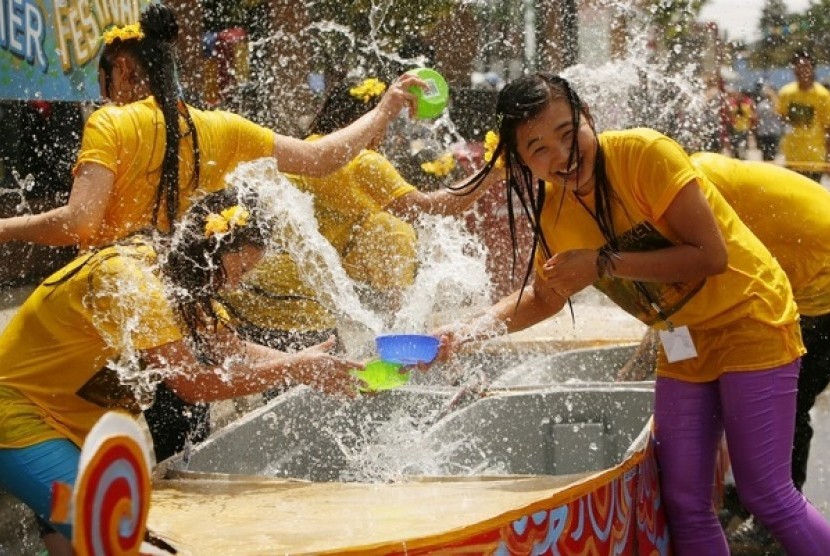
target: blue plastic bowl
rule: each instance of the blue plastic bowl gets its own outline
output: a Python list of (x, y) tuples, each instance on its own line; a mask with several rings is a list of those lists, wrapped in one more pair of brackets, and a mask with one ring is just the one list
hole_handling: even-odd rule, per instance
[(407, 365), (422, 363), (431, 363), (438, 354), (439, 339), (433, 336), (418, 334), (389, 334), (376, 337), (377, 352), (381, 360), (392, 363)]

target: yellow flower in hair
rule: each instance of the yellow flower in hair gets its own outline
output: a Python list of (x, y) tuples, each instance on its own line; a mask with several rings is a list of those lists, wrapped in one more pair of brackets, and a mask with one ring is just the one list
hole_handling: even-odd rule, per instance
[(386, 84), (376, 78), (367, 78), (362, 82), (349, 90), (352, 97), (360, 99), (365, 103), (370, 101), (374, 97), (382, 95), (386, 89)]
[[(492, 159), (495, 151), (498, 146), (500, 139), (499, 135), (495, 132), (489, 129), (485, 135), (484, 146), (485, 151), (483, 157), (486, 162), (490, 162)], [(505, 161), (503, 155), (496, 160), (494, 167), (498, 169), (505, 167)]]
[(214, 235), (227, 233), (234, 228), (247, 226), (250, 216), (250, 212), (244, 208), (236, 205), (223, 210), (220, 214), (211, 213), (206, 217), (205, 224), (205, 236), (210, 237)]
[(422, 170), (427, 173), (439, 177), (447, 176), (455, 167), (455, 159), (452, 153), (446, 153), (434, 161), (428, 161), (421, 164)]
[(144, 34), (139, 23), (125, 25), (120, 27), (116, 26), (112, 27), (103, 33), (102, 38), (104, 44), (108, 45), (119, 39), (123, 41), (133, 39), (143, 39), (145, 35)]

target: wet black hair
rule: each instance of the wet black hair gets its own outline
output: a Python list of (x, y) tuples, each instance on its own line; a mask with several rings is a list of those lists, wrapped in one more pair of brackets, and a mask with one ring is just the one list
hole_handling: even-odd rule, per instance
[[(256, 190), (247, 186), (243, 188), (231, 187), (206, 195), (189, 208), (170, 235), (151, 228), (120, 240), (116, 245), (152, 244), (157, 254), (160, 272), (167, 285), (170, 299), (188, 331), (190, 341), (197, 356), (204, 363), (214, 363), (216, 359), (207, 340), (207, 333), (219, 321), (213, 304), (226, 281), (225, 269), (221, 259), (225, 254), (238, 251), (247, 246), (265, 249), (270, 240), (271, 221), (265, 216)], [(100, 255), (105, 246), (92, 249), (68, 265), (65, 271), (56, 278), (44, 281), (42, 285), (56, 287), (66, 282), (87, 264), (98, 265), (108, 259), (122, 255), (117, 251)], [(210, 215), (219, 215), (233, 206), (247, 211), (246, 223), (237, 225), (230, 225), (226, 233), (206, 233), (206, 224)]]
[[(514, 270), (519, 250), (518, 245), (513, 195), (518, 199), (523, 213), (531, 224), (534, 239), (522, 286), (527, 284), (532, 273), (536, 249), (541, 248), (547, 258), (552, 255), (540, 224), (541, 211), (544, 203), (545, 185), (543, 180), (534, 180), (530, 169), (521, 159), (518, 153), (517, 134), (518, 126), (540, 114), (553, 101), (564, 100), (570, 105), (573, 126), (577, 128), (584, 117), (596, 136), (593, 119), (579, 96), (566, 79), (554, 74), (536, 73), (518, 78), (509, 83), (500, 91), (496, 106), (498, 123), (499, 142), (491, 159), (471, 182), (471, 191), (478, 187), (488, 173), (492, 171), (498, 158), (502, 157), (505, 161), (508, 208), (508, 218), (512, 244)], [(598, 144), (594, 170), (596, 179), (595, 199), (596, 205), (594, 217), (603, 236), (613, 251), (618, 251), (618, 244), (612, 218), (612, 204), (616, 196), (607, 178), (602, 150)], [(568, 162), (568, 168), (580, 157), (577, 134), (573, 133)]]
[(798, 63), (801, 60), (806, 60), (812, 63), (815, 62), (811, 52), (803, 48), (801, 48), (794, 51), (791, 58), (791, 63), (794, 64)]
[(308, 135), (318, 134), (325, 135), (347, 126), (375, 107), (380, 100), (381, 94), (368, 99), (358, 98), (351, 94), (350, 90), (365, 80), (363, 78), (349, 77), (341, 80), (330, 86), (325, 95), (322, 103), (308, 129)]
[[(107, 92), (111, 81), (113, 63), (117, 55), (125, 54), (131, 57), (143, 71), (148, 80), (150, 90), (161, 110), (165, 128), (165, 147), (160, 180), (156, 192), (152, 221), (155, 226), (161, 226), (159, 218), (163, 213), (168, 230), (176, 218), (179, 207), (179, 149), (181, 141), (189, 134), (192, 138), (192, 145), (194, 157), (194, 170), (190, 189), (195, 190), (199, 184), (200, 163), (198, 135), (188, 108), (181, 100), (181, 92), (177, 77), (177, 57), (175, 47), (179, 32), (179, 27), (174, 13), (169, 7), (162, 4), (150, 4), (142, 12), (139, 22), (144, 38), (118, 38), (105, 45), (99, 59), (99, 67), (104, 73)], [(186, 120), (188, 131), (183, 136), (179, 124), (179, 114)]]
[[(206, 195), (189, 208), (170, 235), (160, 234), (157, 242), (160, 267), (167, 283), (171, 288), (174, 302), (179, 314), (189, 331), (194, 350), (204, 362), (214, 362), (205, 334), (218, 320), (214, 303), (226, 281), (225, 269), (221, 260), (225, 254), (238, 251), (247, 246), (264, 249), (270, 240), (270, 225), (260, 204), (259, 197), (253, 187), (229, 187), (217, 192)], [(207, 233), (206, 228), (209, 217), (218, 215), (233, 206), (247, 212), (246, 223), (238, 225), (231, 225), (226, 233)]]

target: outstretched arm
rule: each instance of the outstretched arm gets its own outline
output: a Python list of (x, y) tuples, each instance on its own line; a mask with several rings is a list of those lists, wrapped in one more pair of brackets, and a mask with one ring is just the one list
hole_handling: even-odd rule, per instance
[(348, 126), (326, 135), (318, 140), (309, 142), (281, 135), (276, 135), (273, 154), (281, 172), (316, 177), (324, 176), (338, 169), (354, 158), (376, 137), (384, 131), (391, 120), (396, 117), (405, 106), (410, 107), (410, 114), (414, 114), (416, 98), (408, 89), (413, 86), (425, 87), (426, 83), (413, 75), (404, 74), (394, 81), (385, 93), (376, 107)]
[(471, 183), (475, 176), (468, 177), (456, 184), (453, 189), (446, 188), (431, 192), (413, 191), (395, 199), (385, 208), (392, 214), (411, 222), (418, 218), (422, 213), (449, 216), (458, 215), (473, 205), (494, 184), (504, 180), (504, 171), (494, 169), (487, 174), (477, 188), (473, 189)]
[(43, 213), (0, 219), (0, 242), (4, 242), (16, 240), (56, 246), (62, 246), (88, 243), (102, 225), (106, 208), (112, 194), (114, 183), (114, 174), (103, 166), (93, 163), (85, 163), (78, 169), (67, 204)]
[(177, 341), (143, 351), (142, 355), (149, 368), (160, 370), (164, 375), (164, 381), (176, 394), (189, 403), (217, 401), (261, 392), (280, 384), (296, 385), (307, 384), (326, 393), (352, 395), (357, 391), (357, 382), (348, 371), (364, 367), (361, 363), (333, 356), (328, 353), (336, 344), (333, 338), (319, 345), (294, 353), (287, 353), (244, 341), (229, 332), (221, 333), (216, 348), (225, 363), (218, 365), (204, 365), (198, 361), (184, 341)]
[(486, 339), (500, 334), (519, 331), (538, 323), (558, 313), (565, 305), (566, 299), (558, 295), (548, 286), (540, 276), (536, 275), (534, 283), (509, 295), (482, 313), (467, 320), (447, 325), (432, 333), (442, 339), (438, 360), (445, 360), (459, 349), (462, 345), (471, 341)]

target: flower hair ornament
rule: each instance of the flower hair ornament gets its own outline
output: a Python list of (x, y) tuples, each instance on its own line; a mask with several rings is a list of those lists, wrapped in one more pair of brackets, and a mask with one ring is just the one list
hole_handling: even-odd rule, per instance
[(102, 36), (103, 43), (106, 45), (112, 44), (116, 40), (126, 41), (127, 40), (136, 39), (140, 40), (144, 38), (145, 35), (139, 23), (135, 23), (122, 26), (114, 26), (105, 31)]
[(359, 84), (349, 89), (350, 95), (355, 98), (361, 100), (366, 103), (375, 97), (382, 95), (387, 88), (386, 84), (376, 78), (367, 78)]
[[(499, 135), (494, 131), (488, 130), (485, 136), (484, 145), (484, 153), (483, 157), (485, 161), (489, 163), (491, 161), (500, 141)], [(502, 154), (495, 160), (494, 167), (498, 169), (504, 168), (505, 164), (504, 155)]]
[(421, 165), (422, 170), (426, 173), (439, 177), (447, 176), (455, 167), (455, 159), (452, 153), (446, 153), (435, 160), (424, 162)]
[(210, 237), (216, 235), (225, 234), (236, 228), (247, 226), (250, 216), (250, 212), (246, 209), (238, 205), (235, 205), (220, 212), (219, 214), (213, 213), (208, 214), (205, 220), (205, 228), (204, 226), (205, 237)]

